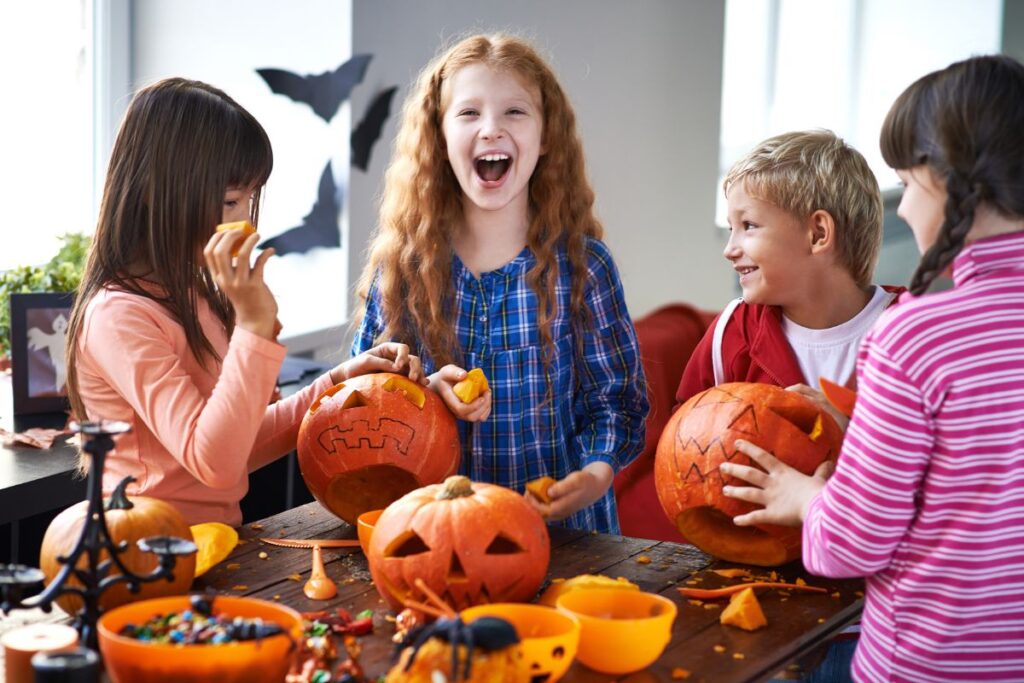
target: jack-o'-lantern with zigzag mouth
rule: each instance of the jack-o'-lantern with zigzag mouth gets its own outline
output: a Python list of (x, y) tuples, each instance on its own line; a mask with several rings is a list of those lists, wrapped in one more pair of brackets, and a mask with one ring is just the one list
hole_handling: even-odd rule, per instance
[(312, 403), (300, 427), (297, 448), (300, 472), (311, 493), (329, 511), (353, 525), (362, 512), (384, 508), (407, 493), (423, 486), (440, 482), (457, 471), (460, 460), (460, 443), (454, 417), (441, 399), (431, 390), (400, 375), (389, 373), (373, 373), (349, 379), (327, 390)]
[(756, 383), (728, 383), (711, 388), (692, 397), (671, 417), (660, 438), (655, 459), (655, 483), (659, 500), (667, 516), (687, 541), (715, 557), (732, 561), (762, 566), (777, 566), (800, 557), (801, 529), (769, 525), (738, 527), (731, 518), (755, 509), (755, 505), (727, 497), (721, 492), (724, 484), (743, 486), (747, 483), (734, 477), (724, 482), (718, 466), (725, 462), (758, 467), (734, 447), (735, 439), (746, 440), (768, 451), (787, 464), (806, 474), (812, 474), (823, 461), (837, 459), (843, 437), (841, 429), (829, 414), (801, 395), (772, 385)]

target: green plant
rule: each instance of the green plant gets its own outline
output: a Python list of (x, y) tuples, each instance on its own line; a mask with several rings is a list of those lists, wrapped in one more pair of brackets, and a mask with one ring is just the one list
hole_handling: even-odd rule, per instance
[(59, 251), (49, 262), (42, 266), (20, 266), (5, 272), (0, 272), (0, 353), (10, 355), (10, 295), (16, 293), (41, 292), (69, 292), (77, 289), (83, 272), (91, 237), (80, 233), (69, 233), (60, 237), (62, 245)]

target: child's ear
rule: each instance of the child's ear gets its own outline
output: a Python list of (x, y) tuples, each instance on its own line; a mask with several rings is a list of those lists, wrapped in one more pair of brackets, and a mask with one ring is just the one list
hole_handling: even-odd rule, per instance
[(809, 219), (810, 236), (812, 253), (816, 253), (831, 250), (834, 246), (836, 241), (835, 226), (835, 221), (831, 214), (827, 211), (819, 209), (813, 212)]

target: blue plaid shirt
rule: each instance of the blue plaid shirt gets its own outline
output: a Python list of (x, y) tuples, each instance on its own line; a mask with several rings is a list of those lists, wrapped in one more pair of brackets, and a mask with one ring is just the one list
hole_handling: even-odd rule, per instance
[[(643, 450), (648, 403), (635, 330), (626, 308), (620, 278), (610, 254), (602, 242), (592, 239), (587, 242), (587, 280), (584, 299), (592, 314), (593, 327), (581, 333), (570, 322), (570, 266), (564, 246), (557, 255), (556, 312), (551, 329), (555, 347), (550, 366), (553, 385), (548, 395), (537, 315), (537, 298), (524, 277), (536, 260), (528, 248), (500, 269), (475, 277), (455, 255), (452, 262), (456, 333), (462, 348), (463, 368), (482, 368), (492, 389), (492, 411), (487, 421), (476, 423), (459, 421), (462, 455), (461, 472), (473, 480), (496, 483), (521, 493), (528, 481), (547, 475), (558, 480), (594, 461), (607, 462), (616, 473)], [(613, 491), (611, 487), (600, 500), (563, 521), (563, 526), (609, 533), (620, 533)], [(378, 291), (371, 286), (364, 318), (351, 350), (354, 355), (373, 347), (384, 326)], [(412, 343), (413, 352), (420, 356), (427, 374), (437, 371), (435, 364), (418, 344)]]

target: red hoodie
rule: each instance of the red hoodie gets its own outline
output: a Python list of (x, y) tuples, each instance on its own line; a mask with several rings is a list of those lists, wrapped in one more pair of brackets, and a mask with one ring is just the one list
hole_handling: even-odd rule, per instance
[[(726, 381), (760, 382), (786, 387), (800, 382), (816, 388), (817, 382), (809, 382), (805, 377), (783, 331), (781, 307), (740, 303), (733, 312), (725, 327), (722, 342), (722, 361)], [(716, 317), (689, 359), (676, 393), (676, 408), (694, 395), (715, 385), (713, 366), (713, 337), (718, 321)], [(887, 292), (899, 294), (905, 291), (904, 287), (882, 286)]]

